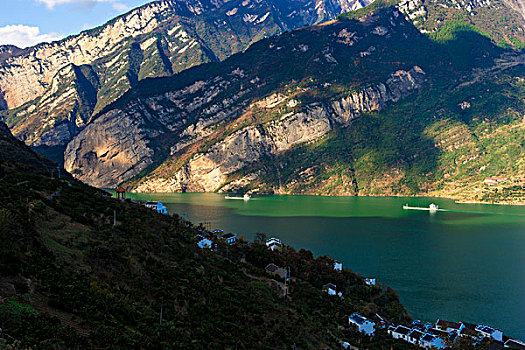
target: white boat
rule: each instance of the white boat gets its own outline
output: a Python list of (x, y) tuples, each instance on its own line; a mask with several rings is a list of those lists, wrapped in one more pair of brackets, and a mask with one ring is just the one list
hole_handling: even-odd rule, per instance
[(251, 196), (249, 194), (245, 194), (243, 197), (231, 196), (225, 196), (225, 199), (230, 199), (243, 200), (247, 201), (251, 199)]
[(406, 203), (403, 207), (403, 209), (408, 210), (421, 210), (433, 212), (440, 211), (446, 211), (443, 209), (439, 209), (438, 205), (437, 205), (433, 203), (431, 204), (430, 204), (428, 208), (426, 207), (412, 207), (407, 204)]

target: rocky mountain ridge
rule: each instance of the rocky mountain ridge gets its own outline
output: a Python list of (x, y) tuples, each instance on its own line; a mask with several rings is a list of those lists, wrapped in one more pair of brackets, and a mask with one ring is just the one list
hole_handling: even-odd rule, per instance
[[(418, 89), (426, 78), (425, 70), (418, 66), (410, 52), (404, 54), (408, 61), (400, 66), (398, 62), (384, 63), (389, 67), (372, 79), (367, 69), (378, 59), (391, 58), (397, 41), (421, 40), (423, 48), (426, 44), (421, 34), (404, 20), (397, 10), (390, 10), (364, 23), (354, 21), (304, 29), (256, 44), (244, 54), (233, 57), (218, 66), (216, 72), (212, 66), (198, 67), (175, 78), (151, 83), (157, 85), (176, 85), (158, 93), (148, 88), (147, 81), (141, 91), (148, 91), (148, 97), (133, 89), (115, 106), (111, 106), (69, 143), (65, 155), (65, 168), (83, 181), (99, 187), (110, 187), (138, 175), (164, 158), (185, 159), (165, 176), (159, 175), (165, 164), (138, 185), (136, 190), (149, 191), (217, 191), (227, 184), (229, 176), (264, 158), (271, 158), (298, 145), (320, 139), (337, 127), (346, 127), (363, 112), (381, 111), (388, 102), (396, 102)], [(347, 71), (346, 66), (358, 59), (365, 69), (360, 72), (347, 72), (348, 77), (341, 81), (340, 71)], [(312, 62), (286, 78), (284, 71), (295, 62)], [(267, 64), (275, 67), (269, 76), (264, 64), (253, 66), (253, 57), (268, 57)], [(325, 93), (325, 97), (307, 101), (306, 96), (315, 91)], [(285, 89), (272, 90), (285, 82)]]
[(91, 116), (119, 97), (140, 80), (149, 77), (168, 76), (204, 62), (218, 61), (244, 49), (261, 38), (325, 20), (333, 19), (343, 12), (356, 9), (368, 4), (367, 0), (319, 0), (315, 1), (295, 0), (280, 1), (266, 0), (262, 1), (242, 0), (229, 1), (163, 0), (147, 4), (115, 19), (102, 26), (56, 42), (42, 44), (7, 55), (0, 62), (0, 105), (8, 109), (6, 120), (15, 135), (31, 146), (63, 146), (89, 122)]

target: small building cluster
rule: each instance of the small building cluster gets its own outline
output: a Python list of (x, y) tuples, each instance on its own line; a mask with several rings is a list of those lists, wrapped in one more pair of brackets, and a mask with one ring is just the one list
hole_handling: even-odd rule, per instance
[(463, 322), (453, 322), (439, 319), (434, 325), (428, 323), (424, 325), (419, 321), (414, 321), (412, 325), (408, 327), (404, 325), (389, 326), (387, 332), (395, 339), (401, 339), (420, 347), (430, 349), (430, 348), (443, 349), (446, 347), (446, 343), (452, 343), (461, 338), (469, 338), (473, 340), (474, 344), (478, 344), (485, 339), (490, 339), (495, 349), (514, 348), (521, 349), (525, 349), (525, 344), (518, 340), (509, 338), (504, 336), (502, 331), (486, 325), (480, 324), (474, 324)]
[(235, 243), (238, 236), (232, 233), (226, 233), (222, 230), (216, 229), (211, 234), (203, 229), (199, 231), (202, 233), (196, 235), (195, 238), (197, 242), (198, 247), (202, 249), (210, 249), (218, 247), (214, 242), (221, 241), (225, 242), (226, 244), (231, 245)]
[(149, 201), (144, 203), (144, 206), (150, 209), (155, 210), (159, 213), (162, 214), (168, 214), (167, 209), (163, 204), (164, 203), (160, 202)]
[(395, 339), (401, 339), (420, 347), (430, 349), (430, 348), (443, 349), (445, 348), (444, 336), (448, 336), (448, 334), (433, 328), (428, 325), (424, 326), (416, 322), (411, 328), (401, 325), (388, 327), (387, 332)]

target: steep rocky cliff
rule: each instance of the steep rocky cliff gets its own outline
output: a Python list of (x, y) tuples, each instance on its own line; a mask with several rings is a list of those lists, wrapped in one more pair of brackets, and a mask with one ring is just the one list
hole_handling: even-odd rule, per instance
[[(264, 158), (273, 157), (298, 145), (317, 140), (337, 127), (346, 127), (363, 112), (380, 111), (388, 102), (397, 102), (419, 88), (426, 78), (425, 70), (416, 64), (425, 62), (416, 47), (391, 61), (398, 45), (404, 46), (408, 40), (417, 40), (423, 49), (430, 44), (395, 10), (390, 10), (365, 22), (352, 21), (305, 29), (260, 42), (241, 55), (237, 55), (217, 66), (204, 66), (182, 73), (177, 77), (145, 82), (132, 90), (92, 122), (69, 143), (65, 155), (65, 167), (81, 180), (96, 186), (113, 186), (146, 170), (151, 171), (160, 166), (138, 186), (138, 190), (216, 191), (226, 184), (229, 176)], [(377, 60), (383, 60), (384, 66), (382, 70), (373, 67)], [(348, 64), (359, 66), (349, 71)], [(258, 64), (252, 64), (257, 58)]]
[[(291, 149), (297, 145), (316, 140), (330, 132), (333, 124), (348, 125), (351, 120), (357, 117), (363, 112), (381, 110), (388, 101), (397, 101), (419, 87), (424, 80), (425, 73), (417, 66), (408, 71), (398, 71), (392, 74), (385, 84), (381, 83), (376, 86), (360, 89), (339, 100), (332, 101), (326, 105), (321, 103), (313, 103), (301, 108), (299, 112), (294, 112), (286, 114), (279, 119), (261, 125), (245, 127), (212, 146), (207, 152), (195, 154), (172, 178), (156, 178), (142, 182), (135, 190), (149, 192), (216, 191), (222, 188), (228, 181), (228, 176), (257, 162), (262, 158), (271, 158)], [(236, 182), (255, 181), (261, 174), (253, 173)]]
[(82, 129), (92, 115), (116, 99), (142, 79), (150, 77), (168, 76), (201, 63), (222, 60), (234, 53), (241, 51), (259, 39), (323, 20), (331, 20), (343, 12), (366, 6), (370, 0), (319, 0), (315, 1), (295, 0), (278, 1), (268, 0), (261, 1), (241, 0), (230, 1), (162, 0), (147, 4), (109, 22), (103, 26), (57, 42), (41, 44), (29, 49), (19, 50), (7, 47), (0, 52), (0, 108), (7, 108), (6, 120), (16, 136), (33, 146), (63, 146)]
[[(66, 153), (66, 166), (76, 177), (96, 186), (112, 186), (125, 181), (137, 191), (211, 191), (265, 193), (294, 193), (340, 195), (389, 195), (412, 194), (445, 195), (461, 199), (489, 201), (496, 192), (482, 186), (484, 177), (505, 175), (509, 181), (499, 192), (517, 202), (525, 173), (521, 159), (525, 153), (525, 137), (523, 133), (525, 58), (518, 53), (498, 48), (474, 27), (458, 22), (438, 30), (430, 36), (425, 35), (397, 8), (385, 8), (356, 19), (344, 19), (330, 24), (305, 28), (258, 42), (245, 51), (218, 64), (207, 64), (182, 72), (174, 77), (142, 81), (99, 114), (69, 143)], [(506, 145), (504, 155), (498, 145)]]

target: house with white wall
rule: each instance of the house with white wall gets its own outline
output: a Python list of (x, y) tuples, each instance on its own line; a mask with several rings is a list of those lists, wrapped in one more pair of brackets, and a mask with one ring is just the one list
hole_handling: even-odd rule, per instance
[(390, 334), (395, 339), (402, 339), (406, 341), (408, 341), (408, 335), (411, 331), (411, 329), (407, 327), (402, 325), (398, 325)]
[(358, 331), (369, 336), (370, 336), (374, 335), (375, 329), (375, 323), (372, 321), (364, 317), (357, 313), (355, 313), (348, 317), (349, 323), (349, 324), (353, 325), (357, 327)]
[(336, 289), (336, 285), (331, 283), (328, 283), (323, 286), (322, 290), (326, 292), (330, 295), (336, 295), (337, 293)]
[(489, 326), (481, 324), (480, 324), (474, 329), (477, 331), (483, 336), (489, 338), (491, 338), (497, 341), (503, 341), (503, 333), (501, 330), (495, 329)]

